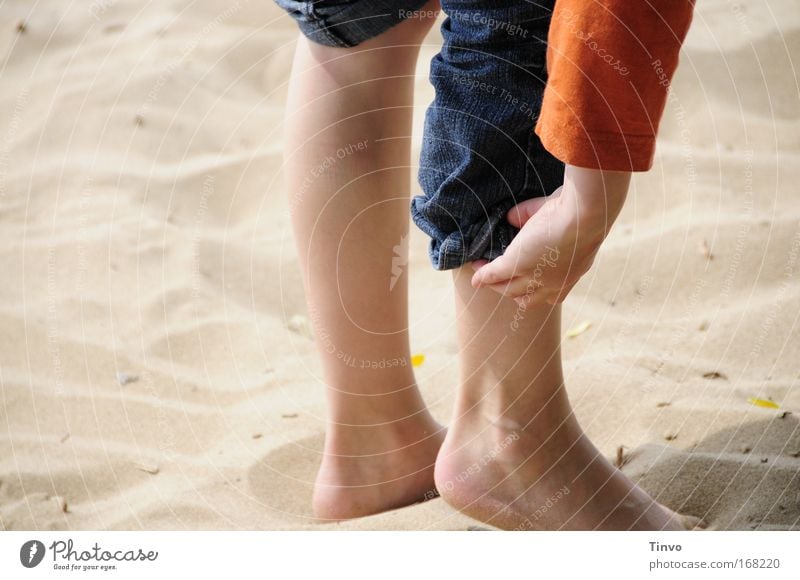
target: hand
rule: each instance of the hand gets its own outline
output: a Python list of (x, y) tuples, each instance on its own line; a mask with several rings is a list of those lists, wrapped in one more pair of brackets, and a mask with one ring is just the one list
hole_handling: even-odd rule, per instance
[(528, 200), (512, 208), (507, 215), (508, 222), (521, 229), (503, 255), (492, 261), (480, 260), (471, 264), (477, 270), (472, 279), (473, 288), (488, 287), (503, 295), (513, 298), (522, 306), (561, 303), (583, 275), (590, 269), (597, 251), (607, 235), (623, 206), (630, 182), (631, 173), (603, 171), (568, 166), (565, 171), (564, 185), (547, 197)]

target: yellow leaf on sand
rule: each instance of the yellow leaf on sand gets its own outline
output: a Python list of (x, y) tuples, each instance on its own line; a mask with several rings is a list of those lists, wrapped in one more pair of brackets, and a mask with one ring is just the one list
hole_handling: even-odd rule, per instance
[(586, 320), (571, 329), (567, 331), (566, 336), (569, 338), (573, 338), (578, 336), (583, 333), (591, 327), (592, 323), (590, 320)]
[(413, 367), (417, 367), (421, 366), (424, 362), (426, 357), (422, 354), (416, 354), (411, 357), (411, 363)]
[(761, 407), (775, 409), (780, 409), (779, 405), (772, 401), (753, 397), (748, 398), (748, 402), (753, 405)]

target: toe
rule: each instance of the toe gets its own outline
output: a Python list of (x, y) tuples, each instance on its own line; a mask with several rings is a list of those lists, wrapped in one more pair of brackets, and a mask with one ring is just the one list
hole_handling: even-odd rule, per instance
[(707, 528), (707, 524), (701, 518), (689, 515), (679, 514), (678, 516), (681, 523), (683, 527), (687, 530), (702, 530)]

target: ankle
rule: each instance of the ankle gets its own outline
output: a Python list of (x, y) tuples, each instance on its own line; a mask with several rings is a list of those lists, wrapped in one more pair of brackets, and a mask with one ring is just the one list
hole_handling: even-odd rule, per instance
[(498, 387), (496, 391), (480, 399), (471, 401), (462, 399), (457, 402), (454, 423), (454, 427), (468, 431), (480, 431), (492, 439), (501, 440), (510, 434), (515, 433), (521, 437), (541, 438), (559, 430), (579, 429), (573, 411), (563, 387), (514, 396)]
[(362, 454), (387, 454), (431, 443), (435, 441), (439, 444), (444, 436), (444, 428), (434, 420), (426, 409), (409, 417), (364, 425), (354, 425), (329, 421), (326, 438), (326, 448), (335, 449), (340, 453), (345, 453), (349, 450)]
[(405, 425), (412, 425), (430, 420), (430, 415), (415, 383), (384, 393), (353, 392), (332, 387), (327, 390), (328, 408), (328, 423), (331, 428), (347, 427), (360, 428), (374, 427), (401, 428)]

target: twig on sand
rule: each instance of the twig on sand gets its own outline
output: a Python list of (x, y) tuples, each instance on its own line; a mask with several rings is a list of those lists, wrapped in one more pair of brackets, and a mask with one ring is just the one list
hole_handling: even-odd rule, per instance
[(158, 474), (160, 470), (158, 466), (154, 464), (140, 463), (135, 463), (134, 466), (136, 469), (152, 475)]
[(625, 454), (625, 446), (621, 445), (617, 447), (616, 456), (615, 466), (620, 469), (624, 466), (628, 459), (628, 458)]

